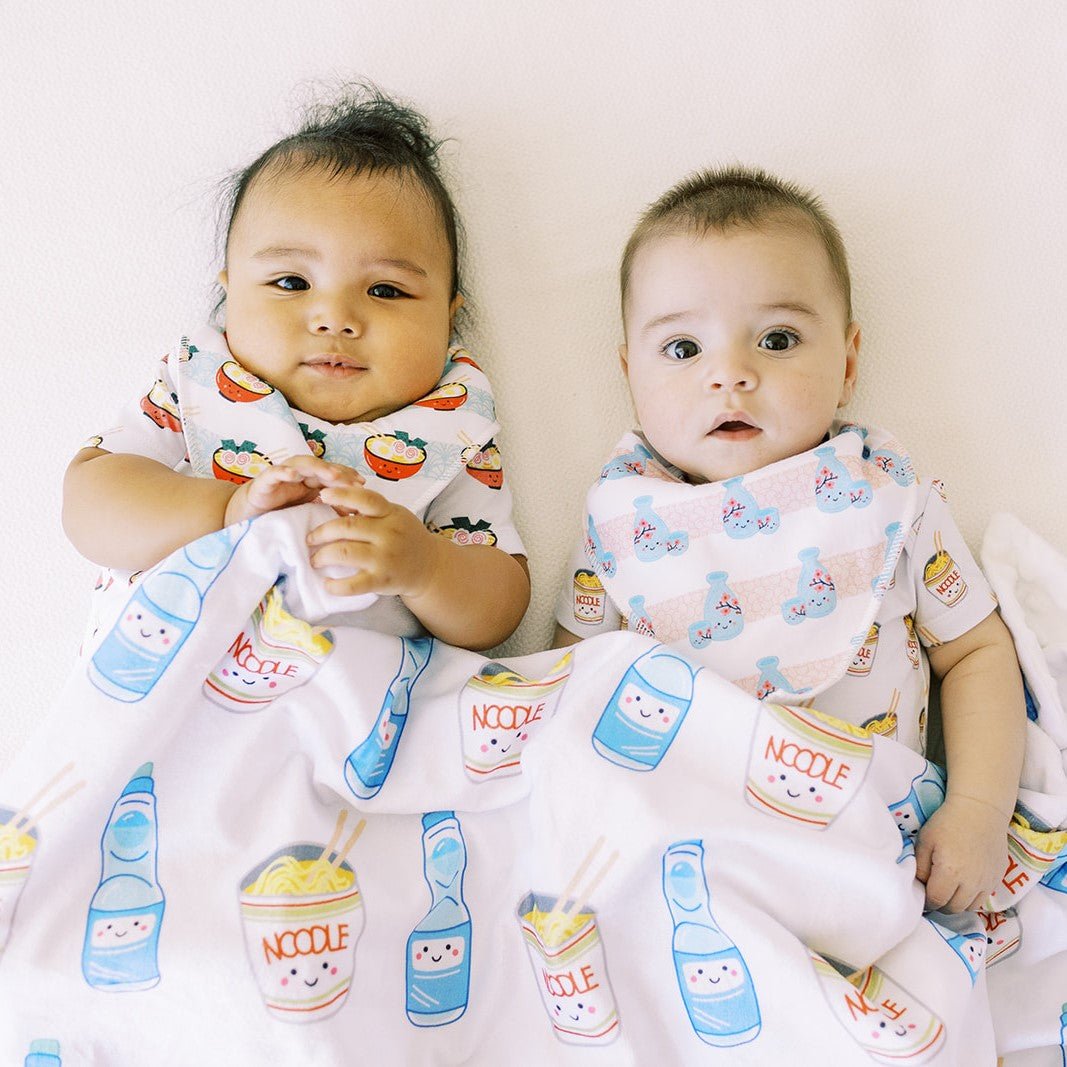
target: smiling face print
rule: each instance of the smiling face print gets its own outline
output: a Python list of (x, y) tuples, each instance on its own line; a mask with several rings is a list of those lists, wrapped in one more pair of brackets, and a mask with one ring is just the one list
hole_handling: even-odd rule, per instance
[(464, 937), (453, 934), (447, 937), (418, 939), (411, 942), (412, 966), (417, 972), (442, 972), (462, 964), (465, 954), (466, 942)]
[(617, 697), (616, 706), (623, 716), (645, 729), (657, 733), (666, 733), (671, 730), (678, 718), (686, 710), (681, 705), (670, 701), (661, 694), (655, 694), (633, 683), (627, 683)]
[(744, 986), (746, 981), (746, 969), (738, 956), (726, 956), (704, 961), (684, 963), (682, 967), (682, 977), (687, 988), (693, 997), (722, 996)]
[(149, 939), (156, 926), (156, 916), (149, 912), (136, 915), (108, 916), (96, 919), (91, 928), (90, 943), (95, 948), (112, 948), (132, 945)]
[(150, 610), (141, 602), (135, 602), (130, 605), (119, 621), (119, 630), (128, 641), (142, 651), (154, 656), (162, 656), (167, 654), (179, 637), (179, 632), (176, 626)]
[(322, 956), (316, 955), (311, 957), (293, 961), (291, 965), (277, 975), (277, 982), (281, 992), (289, 996), (300, 995), (304, 993), (311, 994), (329, 986), (335, 981), (342, 970), (341, 962), (331, 955)]

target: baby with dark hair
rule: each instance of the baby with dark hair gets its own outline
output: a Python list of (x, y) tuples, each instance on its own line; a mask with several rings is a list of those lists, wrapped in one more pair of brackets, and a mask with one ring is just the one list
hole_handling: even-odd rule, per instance
[[(624, 251), (621, 274), (624, 342), (618, 351), (641, 429), (622, 438), (587, 497), (583, 542), (574, 552), (557, 608), (557, 645), (623, 626), (679, 648), (760, 700), (806, 705), (844, 721), (843, 730), (882, 734), (925, 753), (930, 668), (939, 676), (948, 780), (938, 778), (939, 810), (915, 812), (907, 799), (893, 809), (931, 906), (957, 910), (980, 907), (1003, 873), (1005, 834), (1018, 791), (1025, 723), (1022, 683), (1010, 636), (996, 611), (996, 601), (952, 520), (940, 481), (918, 477), (904, 448), (884, 431), (837, 419), (856, 382), (861, 332), (853, 314), (847, 256), (839, 231), (815, 195), (759, 170), (734, 167), (694, 174), (661, 196), (641, 217)], [(799, 817), (830, 788), (798, 752), (769, 751), (753, 793), (764, 806)], [(633, 734), (653, 746), (659, 725), (655, 706), (633, 709)]]
[[(489, 381), (463, 347), (452, 344), (455, 320), (463, 302), (460, 279), (460, 227), (453, 201), (440, 175), (437, 143), (420, 114), (368, 86), (312, 113), (299, 131), (275, 144), (233, 177), (226, 213), (224, 266), (219, 275), (223, 328), (192, 331), (161, 360), (154, 383), (72, 459), (64, 483), (64, 526), (81, 554), (126, 576), (151, 566), (175, 549), (203, 535), (270, 511), (316, 500), (332, 506), (337, 516), (309, 532), (310, 564), (327, 569), (326, 588), (336, 595), (379, 594), (379, 600), (364, 613), (364, 624), (399, 636), (430, 634), (465, 648), (488, 648), (512, 634), (527, 606), (530, 589), (524, 549), (511, 521), (511, 500), (494, 434), (498, 429)], [(122, 588), (111, 574), (99, 586)]]

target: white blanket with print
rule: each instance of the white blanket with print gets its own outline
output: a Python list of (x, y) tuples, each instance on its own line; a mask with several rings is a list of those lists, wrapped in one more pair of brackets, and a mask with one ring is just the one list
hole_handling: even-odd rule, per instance
[(365, 1060), (417, 1064), (992, 1063), (995, 1047), (1060, 1056), (1060, 1002), (1067, 999), (1067, 895), (1053, 827), (1067, 812), (1062, 750), (1066, 743), (1067, 563), (1008, 525), (987, 559), (1037, 703), (1023, 799), (1031, 826), (1008, 843), (1001, 919), (923, 917), (909, 836), (942, 796), (939, 772), (905, 747), (802, 709), (767, 706), (641, 635), (621, 633), (500, 664), (452, 647), (362, 631), (354, 604), (328, 596), (305, 563), (304, 534), (324, 517), (314, 504), (235, 527), (189, 546), (149, 572), (85, 650), (54, 712), (0, 782), (0, 1061), (41, 1066), (210, 1063), (347, 1064)]

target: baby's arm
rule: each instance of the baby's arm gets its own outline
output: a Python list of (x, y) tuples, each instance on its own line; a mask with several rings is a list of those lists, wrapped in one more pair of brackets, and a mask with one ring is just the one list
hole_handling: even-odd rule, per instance
[(289, 505), (312, 501), (326, 485), (355, 484), (362, 481), (353, 470), (308, 456), (294, 457), (239, 486), (229, 482), (185, 476), (150, 458), (135, 454), (111, 453), (94, 447), (79, 450), (66, 471), (63, 490), (63, 525), (69, 539), (80, 553), (100, 565), (135, 571), (150, 567), (179, 547), (229, 524)]
[(941, 707), (948, 776), (946, 800), (920, 831), (916, 855), (918, 879), (925, 883), (927, 908), (954, 911), (975, 908), (1004, 874), (1006, 833), (1016, 801), (1023, 756), (1026, 718), (1021, 676), (1010, 633), (995, 611), (958, 638), (928, 650), (931, 666), (941, 679)]
[(429, 632), (447, 643), (475, 650), (487, 649), (509, 637), (521, 620), (529, 603), (530, 585), (526, 560), (489, 545), (459, 545), (429, 530), (413, 512), (368, 489), (348, 486), (324, 488), (320, 498), (339, 512), (340, 517), (320, 525), (307, 536), (312, 565), (318, 568), (340, 566), (354, 570), (349, 577), (324, 579), (328, 590), (340, 596), (372, 592), (384, 595), (398, 595)]
[(566, 629), (557, 622), (556, 624), (551, 646), (553, 648), (562, 648), (571, 646), (580, 642), (582, 638)]

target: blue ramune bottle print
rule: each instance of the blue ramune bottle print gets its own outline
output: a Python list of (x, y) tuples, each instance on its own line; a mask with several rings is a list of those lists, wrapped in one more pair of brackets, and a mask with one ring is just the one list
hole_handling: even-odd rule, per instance
[(391, 768), (407, 718), (414, 686), (429, 660), (433, 644), (433, 638), (399, 638), (401, 646), (401, 664), (386, 692), (375, 724), (369, 736), (347, 756), (344, 768), (345, 779), (354, 796), (368, 800), (380, 791)]
[(780, 609), (786, 622), (792, 624), (800, 623), (806, 618), (810, 619), (824, 617), (833, 611), (837, 604), (835, 584), (826, 566), (820, 561), (818, 547), (810, 547), (799, 551), (798, 558), (802, 564), (797, 586), (797, 596), (786, 601)]
[(32, 1041), (22, 1067), (61, 1067), (60, 1046), (59, 1041), (52, 1039), (37, 1039)]
[(750, 537), (758, 532), (771, 533), (778, 529), (780, 522), (779, 510), (773, 507), (761, 509), (756, 500), (744, 485), (741, 475), (727, 479), (723, 483), (722, 523), (725, 533), (736, 540)]
[(102, 867), (100, 881), (90, 902), (82, 958), (84, 979), (96, 989), (119, 992), (147, 989), (157, 984), (160, 978), (156, 955), (165, 902), (157, 876), (157, 824), (152, 763), (139, 766), (113, 806), (101, 839)]
[(705, 600), (702, 619), (690, 625), (688, 632), (689, 642), (696, 650), (705, 647), (709, 642), (729, 640), (739, 635), (744, 627), (744, 614), (740, 602), (727, 584), (728, 574), (722, 570), (706, 574), (709, 587)]
[(1061, 1008), (1060, 1023), (1060, 1047), (1062, 1067), (1067, 1067), (1067, 1003), (1064, 1003)]
[(627, 630), (647, 636), (655, 637), (653, 624), (645, 604), (645, 597), (641, 595), (635, 595), (628, 600), (630, 611), (627, 620)]
[(686, 660), (658, 645), (632, 663), (618, 684), (598, 721), (592, 736), (593, 747), (600, 755), (619, 766), (632, 770), (649, 771), (656, 768), (676, 735), (692, 701), (694, 679), (697, 672)]
[(199, 539), (173, 553), (141, 581), (115, 623), (93, 655), (88, 670), (92, 683), (105, 694), (125, 702), (138, 702), (152, 690), (198, 622), (206, 592), (229, 563), (237, 546), (251, 523), (247, 520)]
[(676, 975), (683, 1002), (695, 1033), (706, 1043), (721, 1047), (737, 1046), (755, 1039), (761, 1031), (761, 1017), (753, 983), (746, 964), (737, 947), (717, 925), (711, 912), (709, 891), (704, 870), (704, 852), (701, 840), (686, 840), (670, 845), (663, 856), (663, 889), (674, 926), (672, 948)]
[(839, 460), (833, 447), (828, 445), (813, 450), (817, 460), (815, 479), (815, 492), (816, 504), (820, 510), (831, 513), (842, 511), (850, 506), (863, 507), (871, 502), (872, 492), (869, 482), (865, 480), (854, 480), (843, 463)]
[(688, 549), (688, 534), (684, 531), (671, 531), (668, 524), (652, 509), (652, 496), (641, 496), (633, 500), (635, 511), (633, 522), (633, 545), (636, 559), (643, 562), (653, 562), (668, 554), (679, 555)]
[(422, 841), (425, 877), (431, 893), (431, 907), (408, 938), (406, 956), (406, 1009), (409, 1020), (417, 1026), (432, 1027), (451, 1023), (465, 1013), (469, 993), (471, 926), (470, 914), (463, 898), (463, 878), (468, 857), (459, 822), (451, 810), (424, 814)]

